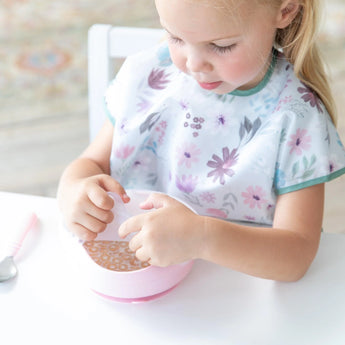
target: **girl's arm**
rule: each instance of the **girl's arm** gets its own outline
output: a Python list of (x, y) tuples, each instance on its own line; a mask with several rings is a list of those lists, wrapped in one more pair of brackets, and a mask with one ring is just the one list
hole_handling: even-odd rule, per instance
[(244, 273), (263, 278), (286, 281), (294, 281), (299, 279), (305, 274), (317, 252), (321, 230), (323, 214), (324, 192), (324, 185), (321, 184), (279, 196), (276, 207), (273, 228), (267, 228), (239, 225), (215, 218), (204, 216), (198, 216), (176, 200), (160, 194), (152, 194), (148, 200), (141, 206), (145, 209), (157, 208), (156, 210), (132, 218), (123, 223), (119, 230), (120, 236), (124, 237), (131, 232), (139, 231), (130, 242), (130, 248), (135, 251), (138, 258), (143, 261), (147, 260), (153, 265), (164, 266), (195, 258), (199, 258), (219, 264)]
[(279, 196), (276, 207), (273, 228), (259, 228), (232, 224), (208, 217), (204, 218), (205, 245), (202, 250), (200, 257), (248, 274), (270, 279), (288, 281), (294, 281), (299, 279), (305, 274), (316, 254), (319, 244), (323, 216), (324, 194), (324, 185), (321, 184)]
[(108, 223), (112, 221), (113, 217), (111, 210), (113, 206), (113, 200), (106, 192), (111, 191), (118, 193), (122, 198), (124, 202), (128, 202), (128, 198), (122, 186), (110, 176), (110, 156), (112, 144), (113, 126), (108, 119), (95, 139), (81, 155), (66, 168), (60, 180), (57, 196), (59, 205), (64, 219), (65, 224), (69, 230), (75, 233), (81, 238), (87, 240), (91, 240), (95, 238), (99, 232), (103, 231)]

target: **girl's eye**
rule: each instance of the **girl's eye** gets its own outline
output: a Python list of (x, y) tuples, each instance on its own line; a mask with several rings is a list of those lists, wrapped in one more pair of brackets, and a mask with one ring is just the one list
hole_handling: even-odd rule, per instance
[(236, 44), (234, 44), (227, 46), (217, 46), (217, 45), (212, 43), (211, 46), (212, 49), (217, 53), (224, 54), (232, 51), (236, 46)]
[(171, 43), (178, 44), (182, 44), (183, 42), (181, 39), (170, 35), (169, 34), (168, 38)]

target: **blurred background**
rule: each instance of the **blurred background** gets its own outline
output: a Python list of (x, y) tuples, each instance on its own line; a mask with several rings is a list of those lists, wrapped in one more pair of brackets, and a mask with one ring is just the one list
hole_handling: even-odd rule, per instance
[[(159, 27), (159, 23), (154, 7), (153, 0), (103, 0), (95, 2), (90, 0), (53, 1), (39, 0), (0, 0), (0, 191), (6, 191), (55, 197), (59, 178), (66, 165), (80, 154), (88, 143), (87, 56), (87, 31), (93, 23), (102, 23), (122, 26)], [(325, 0), (324, 20), (319, 39), (323, 54), (328, 66), (339, 114), (338, 119), (338, 129), (343, 143), (345, 143), (345, 0)], [(345, 232), (345, 176), (327, 184), (324, 230), (328, 232)]]

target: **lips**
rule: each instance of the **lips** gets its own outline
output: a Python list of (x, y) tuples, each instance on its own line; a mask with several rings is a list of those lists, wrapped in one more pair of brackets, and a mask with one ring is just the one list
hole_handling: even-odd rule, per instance
[(222, 82), (220, 81), (217, 82), (207, 83), (198, 82), (198, 83), (203, 89), (210, 90), (215, 89), (220, 86)]

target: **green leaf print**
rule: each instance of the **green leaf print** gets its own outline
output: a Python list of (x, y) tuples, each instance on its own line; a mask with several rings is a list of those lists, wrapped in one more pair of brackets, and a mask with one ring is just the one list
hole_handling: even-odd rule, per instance
[(310, 166), (314, 165), (316, 161), (317, 160), (315, 155), (314, 154), (311, 158)]
[(254, 122), (253, 123), (245, 116), (243, 123), (241, 123), (239, 131), (240, 141), (242, 141), (247, 134), (247, 138), (246, 143), (248, 143), (254, 136), (262, 124), (260, 118), (256, 118)]
[(146, 176), (147, 177), (146, 182), (147, 183), (153, 186), (157, 183), (158, 178), (157, 174), (153, 173), (151, 173)]
[(307, 179), (308, 178), (314, 173), (314, 169), (310, 170), (305, 171), (303, 175), (302, 176), (303, 179)]
[(287, 135), (285, 127), (281, 132), (280, 140), (280, 144), (286, 141), (286, 137)]
[(299, 170), (299, 162), (297, 161), (293, 166), (292, 170), (293, 176), (294, 177), (295, 177)]
[(156, 124), (160, 117), (161, 116), (160, 113), (156, 112), (155, 113), (151, 113), (140, 126), (139, 131), (140, 129), (140, 134), (144, 133), (146, 131), (150, 131), (152, 127)]
[(300, 167), (300, 163), (299, 161), (295, 162), (292, 168), (292, 172), (293, 178), (298, 178), (303, 180), (307, 179), (313, 175), (315, 170), (313, 167), (316, 162), (317, 159), (315, 155), (310, 156), (310, 162), (306, 156), (303, 157), (301, 161), (303, 165), (303, 170), (300, 175), (296, 175), (299, 173)]
[(304, 155), (303, 160), (303, 165), (305, 170), (309, 169), (308, 168), (308, 161), (306, 157)]

